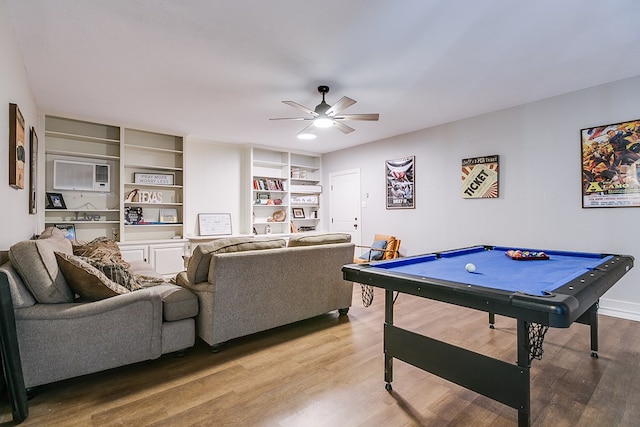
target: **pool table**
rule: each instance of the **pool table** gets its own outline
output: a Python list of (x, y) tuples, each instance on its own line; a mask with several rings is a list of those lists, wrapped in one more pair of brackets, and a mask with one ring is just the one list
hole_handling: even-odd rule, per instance
[[(533, 358), (541, 358), (544, 335), (549, 327), (565, 328), (576, 322), (590, 325), (591, 337), (591, 355), (597, 358), (597, 314), (599, 298), (633, 267), (633, 256), (516, 248), (538, 254), (543, 251), (540, 257), (516, 258), (509, 256), (515, 248), (480, 245), (471, 247), (371, 263), (345, 265), (342, 270), (345, 280), (385, 289), (384, 355), (386, 389), (391, 390), (393, 359), (398, 359), (491, 398), (518, 410), (518, 425), (526, 426), (530, 425), (530, 368)], [(394, 325), (393, 310), (395, 300), (400, 292), (488, 312), (491, 328), (496, 314), (517, 319), (517, 365), (512, 364), (406, 330)], [(476, 271), (470, 272), (464, 267), (473, 263)]]

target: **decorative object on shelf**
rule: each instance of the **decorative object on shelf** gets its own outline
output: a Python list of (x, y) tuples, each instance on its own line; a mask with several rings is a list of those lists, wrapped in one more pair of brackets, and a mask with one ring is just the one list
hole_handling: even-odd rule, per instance
[(305, 232), (314, 231), (316, 230), (316, 226), (301, 226), (297, 228), (298, 233), (299, 232)]
[(293, 218), (300, 219), (304, 219), (305, 217), (304, 209), (300, 208), (292, 208), (292, 212)]
[(178, 222), (177, 211), (176, 209), (160, 209), (159, 212), (159, 222), (162, 223), (176, 223)]
[(199, 233), (200, 236), (224, 235), (228, 235), (232, 234), (231, 213), (198, 213)]
[(318, 200), (319, 200), (317, 195), (292, 195), (291, 198), (291, 204), (318, 204)]
[(271, 234), (271, 232), (272, 230), (270, 225), (267, 225), (265, 229), (265, 233), (267, 234)]
[(631, 121), (598, 126), (597, 127), (581, 129), (582, 183), (582, 208), (621, 207), (640, 207), (640, 172), (638, 168), (640, 157), (640, 143), (638, 139), (640, 132), (640, 119)]
[(270, 194), (266, 193), (258, 193), (257, 196), (256, 200), (256, 204), (261, 204), (266, 205), (270, 199)]
[(276, 198), (277, 199), (273, 199), (273, 204), (276, 205), (282, 205), (282, 199)]
[(156, 191), (151, 191), (139, 190), (136, 197), (136, 202), (141, 203), (162, 203), (163, 201), (162, 192)]
[(65, 232), (65, 236), (64, 237), (71, 240), (76, 240), (76, 236), (75, 227), (73, 224), (55, 224), (55, 227)]
[(128, 203), (134, 202), (136, 196), (139, 190), (137, 189), (133, 189), (133, 190), (129, 192), (125, 200), (125, 202), (130, 202)]
[(398, 159), (385, 161), (386, 189), (386, 209), (410, 209), (415, 208), (414, 197), (414, 186), (415, 156), (412, 156)]
[(61, 193), (53, 193), (47, 192), (46, 194), (47, 200), (47, 204), (46, 209), (67, 209), (63, 196)]
[(164, 185), (174, 185), (174, 174), (143, 173), (134, 173), (134, 183), (139, 184)]
[(491, 155), (480, 157), (470, 158), (462, 160), (462, 197), (467, 199), (476, 198), (498, 198), (499, 192), (498, 170), (499, 162), (499, 155)]
[(273, 213), (271, 219), (273, 220), (269, 222), (283, 222), (286, 218), (286, 212), (283, 210), (278, 210)]
[(24, 189), (26, 153), (25, 145), (25, 120), (16, 104), (10, 103), (9, 106), (9, 185), (17, 189)]
[(124, 214), (125, 224), (130, 225), (135, 225), (140, 223), (144, 221), (143, 218), (143, 209), (140, 207), (125, 207)]
[(36, 132), (34, 127), (30, 127), (30, 149), (29, 182), (30, 191), (29, 204), (29, 214), (37, 214), (37, 168), (38, 140)]

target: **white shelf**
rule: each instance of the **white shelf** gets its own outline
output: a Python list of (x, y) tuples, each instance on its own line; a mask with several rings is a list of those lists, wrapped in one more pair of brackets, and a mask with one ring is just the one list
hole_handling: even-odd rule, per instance
[(70, 140), (81, 141), (94, 142), (108, 144), (119, 144), (121, 140), (115, 139), (103, 138), (77, 134), (71, 133), (53, 131), (47, 130), (49, 131), (45, 131), (45, 137), (51, 137)]
[(168, 149), (153, 147), (139, 145), (129, 144), (124, 144), (125, 149), (144, 151), (159, 153), (165, 153), (178, 155), (182, 155), (184, 153), (180, 150)]
[(125, 168), (138, 169), (152, 170), (163, 171), (183, 171), (183, 168), (179, 167), (160, 166), (147, 164), (125, 164)]

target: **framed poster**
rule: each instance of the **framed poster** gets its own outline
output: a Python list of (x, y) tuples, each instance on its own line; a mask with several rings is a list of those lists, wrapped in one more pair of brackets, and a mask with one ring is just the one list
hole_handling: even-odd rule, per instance
[(232, 234), (231, 219), (230, 213), (200, 213), (198, 216), (199, 230), (200, 236), (227, 235)]
[(65, 232), (65, 236), (64, 237), (71, 240), (76, 240), (76, 234), (75, 225), (71, 224), (65, 224), (63, 225), (59, 224), (55, 224), (55, 227)]
[(24, 118), (16, 104), (10, 103), (9, 106), (9, 186), (19, 189), (24, 189), (26, 156), (25, 143), (25, 123)]
[(415, 190), (414, 186), (415, 156), (412, 156), (398, 159), (385, 161), (386, 199), (386, 209), (410, 209), (415, 208), (414, 198)]
[(463, 198), (498, 198), (499, 194), (499, 182), (498, 178), (499, 158), (498, 154), (487, 156), (470, 158), (462, 160), (462, 182), (461, 193)]
[(636, 120), (581, 129), (582, 191), (582, 208), (610, 207), (640, 207), (640, 120)]
[(30, 127), (30, 149), (29, 182), (30, 191), (29, 204), (29, 214), (37, 214), (37, 168), (38, 138), (34, 127)]

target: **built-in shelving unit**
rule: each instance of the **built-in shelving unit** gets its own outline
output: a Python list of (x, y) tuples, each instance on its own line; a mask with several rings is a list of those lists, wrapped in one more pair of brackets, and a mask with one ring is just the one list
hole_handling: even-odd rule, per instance
[[(60, 225), (73, 225), (78, 239), (89, 240), (99, 236), (107, 236), (117, 240), (119, 236), (121, 218), (119, 190), (120, 182), (120, 158), (121, 130), (118, 126), (94, 123), (51, 116), (46, 116), (45, 121), (45, 192), (61, 195), (65, 208), (56, 208), (47, 205), (49, 200), (45, 200), (45, 226)], [(109, 165), (109, 191), (95, 191), (60, 189), (54, 187), (54, 164), (56, 160), (104, 165)]]
[[(183, 138), (181, 137), (129, 129), (125, 129), (123, 149), (123, 212), (128, 212), (134, 209), (142, 209), (142, 221), (131, 222), (125, 219), (122, 241), (130, 241), (156, 239), (171, 239), (183, 236)], [(175, 211), (173, 215), (166, 216), (169, 211)], [(129, 197), (133, 192), (136, 197)]]
[[(163, 275), (170, 277), (183, 268), (182, 257), (188, 242), (183, 239), (183, 137), (52, 116), (45, 116), (45, 187), (48, 194), (61, 195), (65, 206), (54, 208), (50, 206), (45, 209), (45, 226), (74, 226), (76, 239), (88, 241), (101, 236), (107, 237), (119, 242), (124, 258), (129, 261), (140, 259), (149, 262)], [(79, 190), (74, 187), (75, 174), (64, 174), (68, 182), (62, 190), (54, 181), (54, 166), (58, 159), (80, 165), (109, 165), (109, 189), (91, 190)], [(126, 215), (132, 209), (143, 214), (131, 223), (132, 215)], [(128, 197), (134, 191), (135, 197)], [(64, 170), (59, 167), (58, 174)]]
[(255, 234), (286, 234), (317, 230), (320, 223), (319, 212), (322, 189), (320, 182), (321, 171), (320, 156), (304, 154), (299, 154), (283, 151), (252, 147), (250, 151), (251, 165), (251, 225)]

